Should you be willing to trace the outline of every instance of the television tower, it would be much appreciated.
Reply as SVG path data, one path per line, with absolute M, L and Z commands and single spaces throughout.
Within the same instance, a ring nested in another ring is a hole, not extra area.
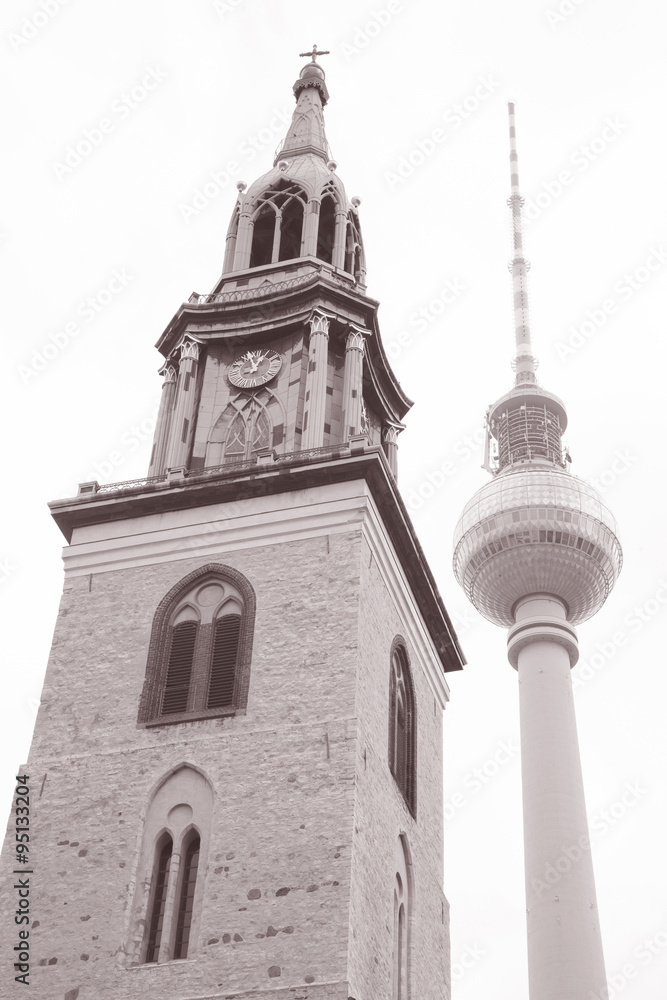
M 509 103 L 511 188 L 510 205 L 515 253 L 509 267 L 513 282 L 516 339 L 515 386 L 488 409 L 485 468 L 494 475 L 466 504 L 454 534 L 454 574 L 475 607 L 488 621 L 508 627 L 508 659 L 518 673 L 519 686 L 529 981 L 529 1000 L 586 1000 L 605 995 L 606 983 L 570 673 L 579 656 L 575 626 L 598 612 L 620 573 L 623 558 L 613 516 L 593 487 L 568 472 L 562 441 L 568 418 L 561 399 L 537 385 L 529 322 L 527 287 L 528 262 L 524 256 L 514 113 L 514 104 Z

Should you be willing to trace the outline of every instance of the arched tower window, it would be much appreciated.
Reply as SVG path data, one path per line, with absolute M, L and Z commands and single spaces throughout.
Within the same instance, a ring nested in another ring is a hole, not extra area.
M 413 686 L 405 646 L 398 640 L 394 645 L 391 658 L 390 679 L 389 746 L 389 767 L 412 815 L 416 814 L 416 717 Z
M 307 199 L 305 193 L 297 184 L 285 180 L 281 180 L 259 197 L 254 218 L 250 262 L 250 268 L 299 257 L 302 249 L 304 216 Z
M 207 778 L 197 768 L 182 763 L 161 780 L 151 798 L 146 813 L 141 850 L 135 880 L 136 889 L 132 909 L 130 936 L 126 950 L 130 964 L 152 964 L 190 957 L 196 952 L 198 931 L 203 899 L 202 875 L 205 869 L 213 812 L 213 791 Z
M 320 210 L 317 244 L 317 257 L 328 263 L 332 263 L 333 257 L 333 250 L 335 238 L 335 221 L 336 205 L 332 196 L 327 195 L 322 198 Z
M 232 713 L 246 705 L 255 607 L 254 592 L 243 575 L 228 567 L 208 565 L 188 576 L 166 596 L 155 615 L 138 721 L 146 725 L 160 725 Z
M 190 935 L 192 927 L 193 911 L 201 842 L 199 835 L 194 830 L 189 836 L 183 846 L 182 853 L 182 869 L 180 890 L 178 894 L 179 898 L 176 930 L 173 957 L 177 960 L 187 958 Z
M 272 263 L 273 257 L 274 236 L 277 217 L 275 208 L 269 204 L 265 204 L 260 210 L 254 221 L 250 264 L 250 268 Z
M 410 1000 L 410 930 L 412 903 L 409 864 L 406 839 L 403 835 L 398 838 L 395 854 L 395 869 L 393 903 L 393 957 L 392 1000 Z
M 301 252 L 304 210 L 304 203 L 299 198 L 291 198 L 285 205 L 281 213 L 281 232 L 279 254 L 279 261 L 287 260 L 299 257 Z
M 157 845 L 153 880 L 152 899 L 150 907 L 150 921 L 148 931 L 148 940 L 145 961 L 149 963 L 157 962 L 161 945 L 167 893 L 167 889 L 173 846 L 172 837 L 165 833 Z

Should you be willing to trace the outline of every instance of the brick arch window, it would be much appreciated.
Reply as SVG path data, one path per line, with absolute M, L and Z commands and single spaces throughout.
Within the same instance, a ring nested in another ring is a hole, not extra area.
M 402 640 L 395 640 L 392 650 L 390 668 L 389 729 L 389 767 L 412 815 L 416 815 L 416 714 L 414 692 L 407 653 Z
M 147 726 L 167 724 L 232 714 L 246 707 L 255 612 L 255 594 L 248 581 L 234 569 L 216 564 L 209 564 L 187 576 L 168 593 L 158 607 L 153 622 L 144 687 L 139 709 L 138 722 Z

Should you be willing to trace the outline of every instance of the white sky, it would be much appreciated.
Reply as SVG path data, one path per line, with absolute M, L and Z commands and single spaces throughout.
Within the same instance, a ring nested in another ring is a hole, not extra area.
M 480 428 L 486 406 L 510 387 L 512 353 L 507 98 L 516 99 L 521 185 L 535 218 L 526 228 L 534 341 L 542 384 L 565 399 L 571 421 L 567 435 L 577 475 L 599 482 L 619 522 L 625 557 L 623 575 L 604 609 L 580 630 L 582 660 L 596 664 L 576 700 L 607 968 L 624 1000 L 664 1000 L 667 963 L 664 628 L 667 617 L 667 555 L 660 511 L 664 508 L 664 347 L 667 283 L 664 7 L 656 0 L 566 0 L 321 2 L 129 0 L 44 0 L 50 17 L 35 3 L 4 0 L 1 21 L 4 156 L 0 221 L 5 343 L 5 534 L 0 551 L 6 657 L 2 680 L 3 802 L 9 804 L 13 773 L 27 753 L 61 588 L 60 537 L 45 501 L 75 494 L 79 480 L 117 481 L 146 473 L 160 384 L 155 340 L 191 291 L 210 291 L 219 273 L 237 179 L 249 182 L 268 169 L 281 134 L 274 113 L 291 113 L 300 52 L 320 44 L 331 98 L 326 114 L 328 137 L 348 194 L 360 196 L 371 295 L 380 300 L 383 337 L 398 377 L 415 404 L 400 443 L 400 484 L 407 500 L 449 461 L 451 474 L 414 513 L 414 522 L 470 662 L 465 672 L 450 676 L 452 699 L 445 718 L 445 797 L 464 796 L 446 827 L 445 888 L 451 904 L 454 1000 L 512 1000 L 527 996 L 519 753 L 486 780 L 501 745 L 518 746 L 517 677 L 504 658 L 505 635 L 471 610 L 451 573 L 451 537 L 463 503 L 484 481 Z M 109 124 L 98 145 L 64 176 L 54 166 L 104 118 Z M 78 331 L 40 371 L 25 372 L 52 337 L 74 322 Z M 440 142 L 404 180 L 393 177 L 401 163 L 436 131 Z M 83 302 L 106 289 L 116 270 L 126 283 L 92 320 Z M 231 177 L 186 221 L 196 191 L 227 167 Z M 132 109 L 121 103 L 149 72 L 152 90 Z M 563 350 L 590 310 L 594 317 L 580 347 Z M 449 305 L 439 299 L 448 282 L 463 289 Z

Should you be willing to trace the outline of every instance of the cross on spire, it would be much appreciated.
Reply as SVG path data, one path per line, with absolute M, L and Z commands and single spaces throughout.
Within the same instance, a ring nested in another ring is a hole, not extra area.
M 301 57 L 306 57 L 311 56 L 313 64 L 316 62 L 316 57 L 321 55 L 330 54 L 330 50 L 317 51 L 317 44 L 313 44 L 312 52 L 306 52 L 298 54 Z

